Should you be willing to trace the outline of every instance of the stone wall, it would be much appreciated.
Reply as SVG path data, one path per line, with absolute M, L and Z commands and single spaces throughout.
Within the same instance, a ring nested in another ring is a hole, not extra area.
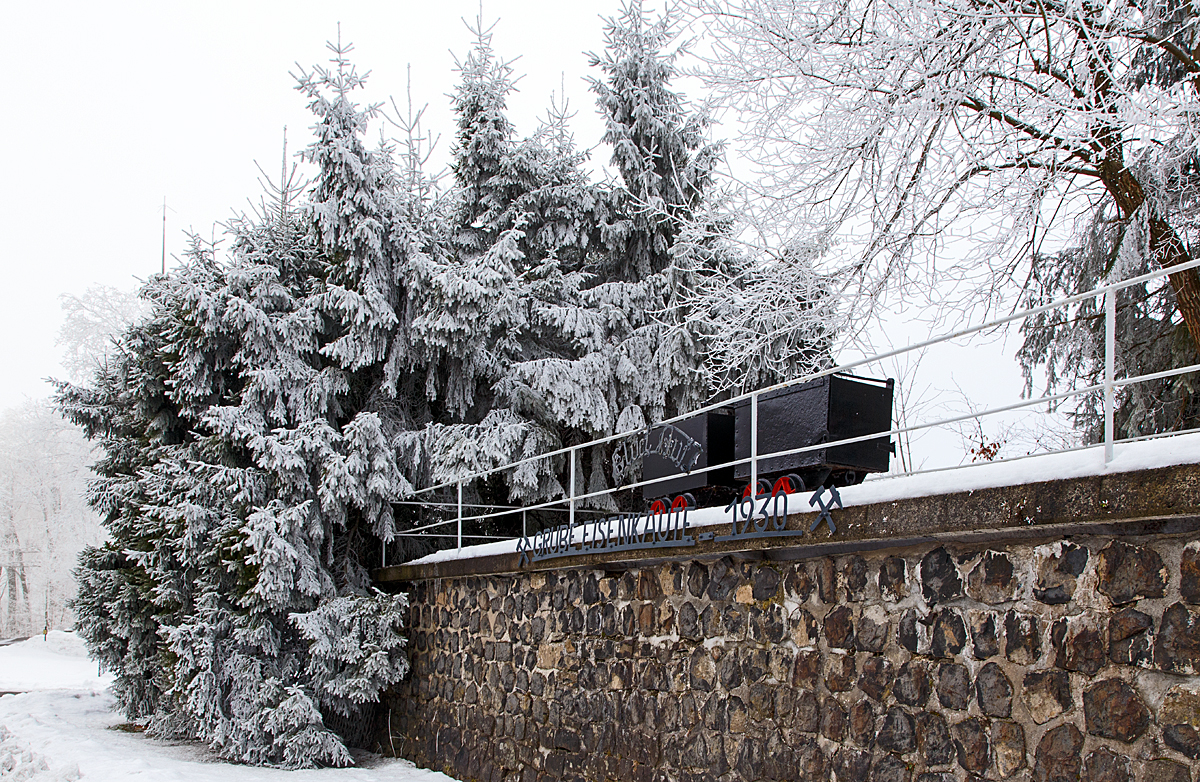
M 813 780 L 904 782 L 1017 779 L 1038 782 L 1200 782 L 1200 545 L 1187 536 L 1088 536 L 987 544 L 945 543 L 792 561 L 673 561 L 621 570 L 581 569 L 430 579 L 410 583 L 413 676 L 390 701 L 384 748 L 462 780 Z

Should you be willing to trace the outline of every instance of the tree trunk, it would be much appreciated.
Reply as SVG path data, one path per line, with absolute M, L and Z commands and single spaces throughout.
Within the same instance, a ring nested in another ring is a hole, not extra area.
M 1144 190 L 1120 157 L 1112 156 L 1099 166 L 1100 177 L 1126 219 L 1130 219 L 1145 202 Z M 1200 353 L 1200 272 L 1195 268 L 1167 275 L 1176 299 L 1177 308 L 1185 323 L 1194 347 Z M 1148 221 L 1150 235 L 1149 247 L 1152 260 L 1162 269 L 1192 260 L 1181 239 L 1168 222 L 1160 216 L 1152 213 Z

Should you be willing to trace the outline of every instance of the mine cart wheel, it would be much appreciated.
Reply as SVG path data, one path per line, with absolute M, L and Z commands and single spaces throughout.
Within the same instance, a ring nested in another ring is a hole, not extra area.
M 788 474 L 777 479 L 774 484 L 771 491 L 772 496 L 782 493 L 787 494 L 791 494 L 805 491 L 806 487 L 804 482 L 797 474 Z
M 772 491 L 772 484 L 767 478 L 760 478 L 757 482 L 757 491 L 756 496 L 770 496 Z M 748 483 L 744 488 L 741 496 L 744 499 L 750 496 L 751 487 Z
M 651 503 L 649 511 L 651 515 L 656 515 L 665 514 L 667 511 L 667 505 L 664 499 L 656 499 Z
M 856 485 L 862 482 L 865 477 L 865 473 L 861 473 L 854 470 L 847 470 L 835 475 L 835 484 L 842 487 Z
M 671 504 L 670 509 L 673 512 L 678 510 L 695 508 L 696 504 L 694 496 L 688 492 L 675 497 Z

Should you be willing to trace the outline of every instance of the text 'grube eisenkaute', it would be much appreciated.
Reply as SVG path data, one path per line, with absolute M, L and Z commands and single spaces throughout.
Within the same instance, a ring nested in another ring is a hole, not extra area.
M 753 499 L 748 496 L 733 500 L 725 510 L 732 518 L 728 534 L 719 534 L 720 525 L 709 525 L 709 530 L 691 536 L 688 518 L 690 507 L 680 496 L 668 507 L 657 501 L 649 511 L 636 514 L 622 514 L 580 524 L 564 524 L 518 539 L 516 552 L 520 554 L 519 566 L 554 558 L 584 554 L 666 547 L 694 546 L 698 542 L 742 541 L 753 538 L 792 537 L 814 532 L 824 522 L 828 524 L 830 533 L 838 532 L 831 511 L 843 507 L 837 488 L 819 486 L 809 500 L 809 505 L 820 509 L 807 531 L 786 529 L 790 493 L 782 491 L 761 494 Z M 823 498 L 827 491 L 830 497 L 828 502 Z
M 661 507 L 640 513 L 622 514 L 580 524 L 566 524 L 543 530 L 533 535 L 518 539 L 517 552 L 521 554 L 519 566 L 548 559 L 588 553 L 631 550 L 664 546 L 692 546 L 696 543 L 688 533 L 688 506 L 679 503 L 665 509 Z

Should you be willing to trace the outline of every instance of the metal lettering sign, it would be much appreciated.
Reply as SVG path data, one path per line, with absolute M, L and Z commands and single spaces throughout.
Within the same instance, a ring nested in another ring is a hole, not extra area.
M 659 425 L 621 441 L 615 449 L 612 458 L 612 469 L 615 479 L 620 481 L 631 473 L 635 465 L 640 464 L 647 455 L 658 455 L 667 460 L 681 472 L 690 472 L 697 464 L 703 447 L 701 443 L 674 425 Z
M 651 510 L 636 514 L 622 514 L 580 524 L 565 524 L 518 539 L 517 552 L 521 555 L 518 567 L 554 558 L 585 554 L 658 548 L 694 546 L 698 542 L 716 541 L 720 542 L 772 537 L 801 536 L 815 531 L 823 520 L 833 533 L 837 531 L 830 511 L 843 506 L 836 488 L 828 489 L 830 496 L 827 504 L 823 498 L 826 489 L 822 486 L 810 497 L 809 506 L 820 506 L 819 515 L 807 531 L 785 530 L 789 494 L 783 492 L 736 499 L 724 510 L 732 516 L 728 534 L 719 534 L 719 529 L 691 534 L 696 529 L 688 524 L 689 505 L 680 496 L 669 507 L 657 502 Z

